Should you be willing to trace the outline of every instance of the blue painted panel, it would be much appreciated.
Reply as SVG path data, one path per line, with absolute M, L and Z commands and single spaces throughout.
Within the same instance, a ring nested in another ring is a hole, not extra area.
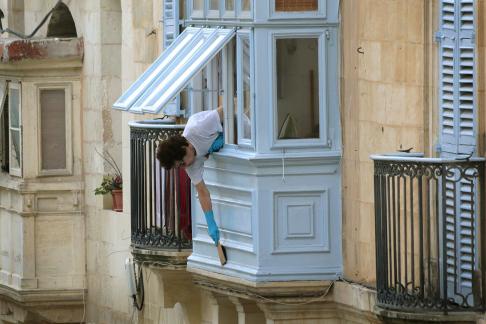
M 219 265 L 213 243 L 205 232 L 204 219 L 197 201 L 194 199 L 195 208 L 193 216 L 198 224 L 193 245 L 193 253 L 188 262 L 188 269 L 202 269 L 254 281 L 311 280 L 323 280 L 336 279 L 342 272 L 341 235 L 341 212 L 340 167 L 336 160 L 330 161 L 308 157 L 291 158 L 286 162 L 288 172 L 283 180 L 281 172 L 281 159 L 253 155 L 235 163 L 233 157 L 218 153 L 215 159 L 209 159 L 205 174 L 211 194 L 215 198 L 218 209 L 216 216 L 217 222 L 222 225 L 222 243 L 227 247 L 228 262 L 223 268 Z M 251 213 L 240 213 L 240 205 L 252 204 Z M 241 191 L 240 199 L 246 201 L 237 205 L 232 202 L 236 197 L 237 191 Z M 246 231 L 251 223 L 251 236 L 244 237 L 241 233 Z M 252 195 L 245 194 L 246 186 L 252 188 Z M 253 252 L 249 254 L 248 243 L 253 247 Z M 236 221 L 232 220 L 233 216 L 242 217 Z
M 319 191 L 296 191 L 274 192 L 273 235 L 273 254 L 298 252 L 302 253 L 311 252 L 328 252 L 330 247 L 329 242 L 329 203 L 327 190 L 321 190 Z

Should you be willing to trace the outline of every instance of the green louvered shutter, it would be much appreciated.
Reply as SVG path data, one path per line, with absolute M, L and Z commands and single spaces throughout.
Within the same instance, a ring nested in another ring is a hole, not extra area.
M 462 154 L 475 154 L 476 148 L 476 136 L 477 132 L 475 98 L 475 49 L 474 38 L 475 22 L 474 18 L 475 6 L 474 0 L 441 0 L 441 29 L 439 33 L 440 45 L 440 139 L 441 157 L 452 158 Z M 452 177 L 446 179 L 445 215 L 446 245 L 447 278 L 449 283 L 448 290 L 448 296 L 460 301 L 459 295 L 468 296 L 468 303 L 473 305 L 472 288 L 474 266 L 477 261 L 473 258 L 477 243 L 475 230 L 477 223 L 477 215 L 475 201 L 476 184 L 463 180 L 455 182 Z

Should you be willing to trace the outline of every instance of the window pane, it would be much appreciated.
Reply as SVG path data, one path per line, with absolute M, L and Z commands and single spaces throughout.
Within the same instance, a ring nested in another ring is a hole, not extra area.
M 40 95 L 41 123 L 41 151 L 42 155 L 41 170 L 66 169 L 66 122 L 65 99 L 65 89 L 54 89 L 52 90 L 41 90 Z
M 251 9 L 251 0 L 242 0 L 242 11 L 250 11 Z
M 10 88 L 10 104 L 9 102 L 10 107 L 10 121 L 11 127 L 16 128 L 18 128 L 20 124 L 19 113 L 19 89 Z
M 193 10 L 198 11 L 202 11 L 203 9 L 204 0 L 193 0 Z
M 3 108 L 2 116 L 1 114 L 0 119 L 0 166 L 2 171 L 8 172 L 9 158 L 9 136 L 8 113 L 8 96 L 6 96 Z
M 318 8 L 318 0 L 275 0 L 275 10 L 278 11 L 316 11 Z
M 186 5 L 184 0 L 179 0 L 179 19 L 182 20 L 187 19 L 186 14 Z
M 234 11 L 234 0 L 226 0 L 225 3 L 226 3 L 225 5 L 225 9 L 228 11 Z
M 277 103 L 278 123 L 277 136 L 280 139 L 297 138 L 319 138 L 319 102 L 318 91 L 319 87 L 318 82 L 318 38 L 302 38 L 300 39 L 278 39 L 276 44 L 277 56 Z
M 210 0 L 210 8 L 208 9 L 213 10 L 218 10 L 219 8 L 219 0 Z
M 210 95 L 209 90 L 209 66 L 207 65 L 202 71 L 202 110 L 210 110 L 209 108 L 210 104 L 210 100 L 209 95 Z
M 238 125 L 237 120 L 238 109 L 237 84 L 237 56 L 236 41 L 232 40 L 231 46 L 232 44 L 232 62 L 233 80 L 233 84 L 232 82 L 233 87 L 232 92 L 233 90 L 233 97 L 232 95 L 233 101 L 233 135 L 232 133 L 233 144 L 237 144 Z
M 12 141 L 12 145 L 10 151 L 10 168 L 17 169 L 21 168 L 20 167 L 21 152 L 20 143 L 20 131 L 16 130 L 12 130 L 11 129 L 10 134 Z
M 250 44 L 249 39 L 242 39 L 242 68 L 243 100 L 243 113 L 242 118 L 243 134 L 243 138 L 251 139 L 251 113 L 250 74 Z

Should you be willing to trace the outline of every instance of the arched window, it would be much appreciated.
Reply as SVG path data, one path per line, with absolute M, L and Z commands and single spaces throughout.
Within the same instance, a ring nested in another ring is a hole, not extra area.
M 47 37 L 57 37 L 64 38 L 77 37 L 76 28 L 73 18 L 69 9 L 67 5 L 62 2 L 58 2 L 55 7 L 48 25 Z

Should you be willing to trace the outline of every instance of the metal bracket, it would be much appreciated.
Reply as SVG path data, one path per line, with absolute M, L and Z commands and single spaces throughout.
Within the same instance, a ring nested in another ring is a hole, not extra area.
M 445 38 L 445 37 L 442 32 L 443 31 L 437 31 L 435 34 L 435 41 L 439 43 Z
M 442 152 L 442 149 L 441 144 L 438 143 L 434 145 L 435 152 L 440 153 Z

